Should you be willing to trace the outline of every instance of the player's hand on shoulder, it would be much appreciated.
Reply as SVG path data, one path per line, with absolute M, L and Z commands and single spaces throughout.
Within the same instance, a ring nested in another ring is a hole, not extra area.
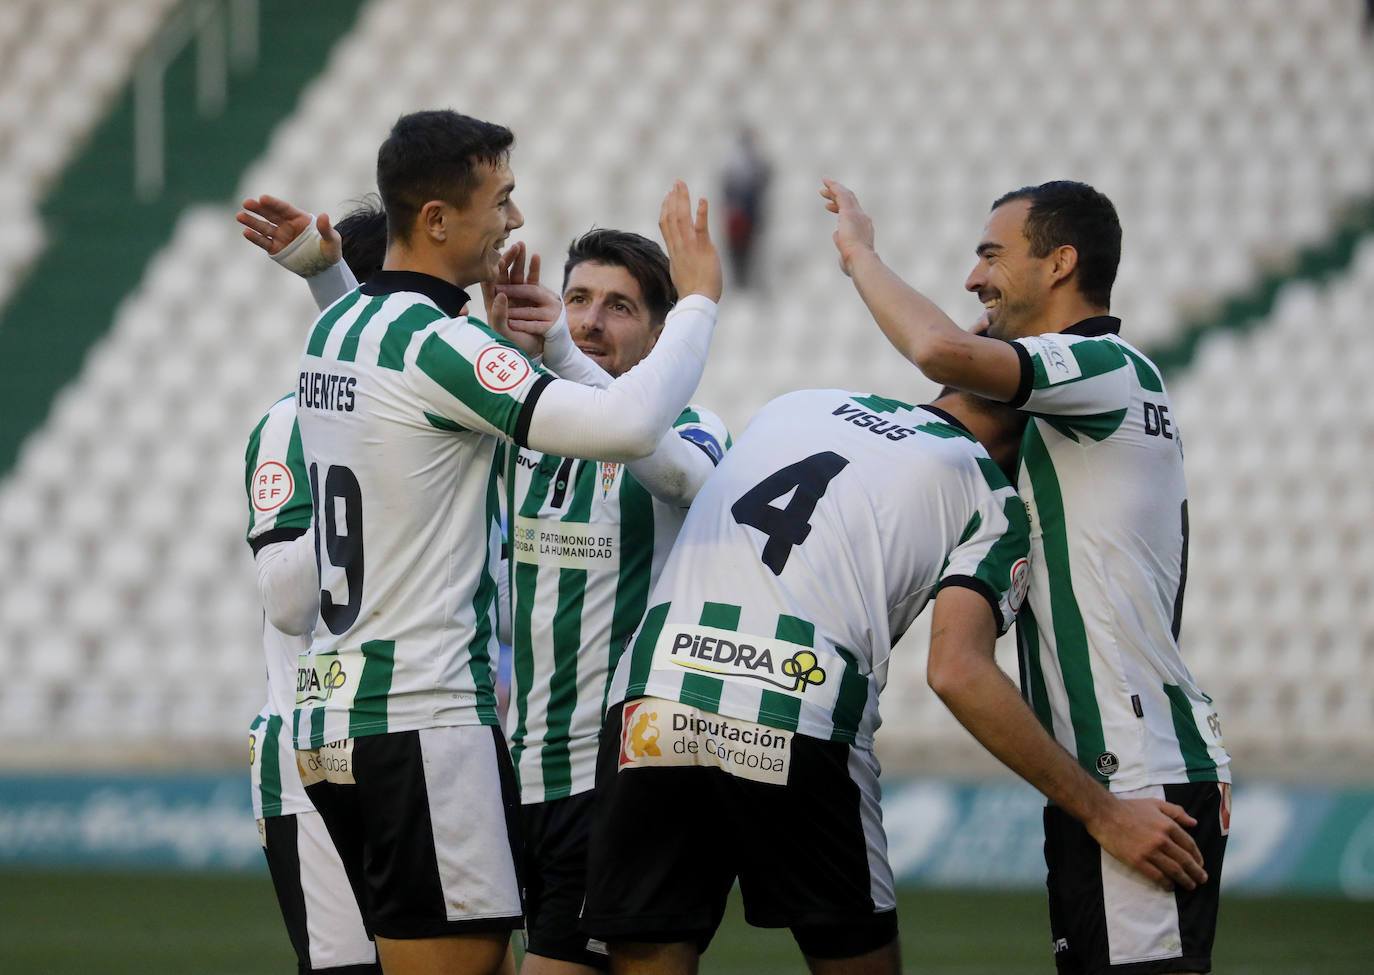
M 723 275 L 720 258 L 708 229 L 708 205 L 705 198 L 700 198 L 694 208 L 686 184 L 678 179 L 669 191 L 662 204 L 659 223 L 670 262 L 670 276 L 680 297 L 698 293 L 718 303 L 723 287 Z
M 504 253 L 499 263 L 497 281 L 483 283 L 483 292 L 491 327 L 531 358 L 542 354 L 543 335 L 558 319 L 562 311 L 562 301 L 559 295 L 540 284 L 540 259 L 538 254 L 530 255 L 527 270 L 525 243 L 517 242 Z
M 243 226 L 243 237 L 275 258 L 280 256 L 297 238 L 313 229 L 318 233 L 318 255 L 310 255 L 329 266 L 336 263 L 342 258 L 342 243 L 338 232 L 334 230 L 327 213 L 316 217 L 286 201 L 269 195 L 245 199 L 235 220 Z
M 1102 823 L 1088 824 L 1089 831 L 1104 849 L 1118 860 L 1138 870 L 1153 882 L 1168 890 L 1178 886 L 1191 890 L 1208 880 L 1201 853 L 1195 841 L 1185 828 L 1197 823 L 1182 807 L 1161 799 L 1145 798 L 1141 799 L 1115 799 Z
M 874 250 L 875 236 L 872 221 L 862 208 L 854 192 L 836 180 L 825 178 L 820 193 L 826 201 L 826 209 L 838 216 L 836 229 L 832 237 L 840 257 L 840 266 L 846 275 L 852 274 L 852 262 L 859 253 Z

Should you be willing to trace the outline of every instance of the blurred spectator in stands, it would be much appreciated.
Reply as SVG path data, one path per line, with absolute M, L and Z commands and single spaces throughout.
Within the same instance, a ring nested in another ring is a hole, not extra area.
M 771 176 L 770 166 L 758 150 L 753 131 L 747 127 L 741 127 L 722 174 L 726 243 L 734 283 L 742 289 L 751 287 L 756 283 L 755 256 L 764 214 L 766 193 Z

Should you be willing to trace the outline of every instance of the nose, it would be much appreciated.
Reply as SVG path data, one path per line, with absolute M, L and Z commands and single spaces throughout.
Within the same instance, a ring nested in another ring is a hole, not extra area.
M 605 305 L 598 299 L 589 301 L 574 313 L 569 312 L 569 329 L 575 335 L 584 335 L 602 330 L 602 316 Z
M 523 226 L 524 222 L 523 214 L 512 199 L 510 205 L 507 224 L 508 231 L 517 229 Z
M 969 292 L 977 292 L 986 285 L 986 278 L 982 263 L 980 260 L 970 272 L 965 281 L 964 286 Z

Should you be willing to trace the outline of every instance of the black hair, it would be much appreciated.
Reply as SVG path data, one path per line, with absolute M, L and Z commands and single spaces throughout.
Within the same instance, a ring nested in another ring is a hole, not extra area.
M 992 206 L 993 211 L 1005 204 L 1019 200 L 1029 200 L 1030 208 L 1025 220 L 1023 232 L 1029 243 L 1031 256 L 1043 258 L 1055 248 L 1064 245 L 1074 246 L 1078 256 L 1077 277 L 1079 290 L 1088 301 L 1103 308 L 1110 307 L 1110 297 L 1120 261 L 1122 231 L 1116 210 L 1110 200 L 1091 186 L 1080 182 L 1061 180 L 1021 188 L 1003 195 Z
M 509 128 L 465 116 L 450 110 L 427 110 L 400 116 L 378 153 L 376 177 L 391 238 L 407 241 L 421 207 L 431 200 L 441 200 L 458 207 L 465 206 L 481 179 L 480 165 L 495 166 L 507 159 L 515 139 Z
M 638 284 L 649 311 L 651 324 L 656 326 L 662 323 L 678 299 L 672 280 L 668 256 L 657 243 L 637 233 L 593 227 L 570 243 L 564 268 L 563 289 L 566 290 L 570 273 L 579 264 L 587 262 L 623 267 Z
M 387 219 L 378 196 L 374 192 L 357 201 L 355 207 L 334 226 L 342 239 L 343 258 L 358 282 L 365 282 L 382 267 L 387 245 Z

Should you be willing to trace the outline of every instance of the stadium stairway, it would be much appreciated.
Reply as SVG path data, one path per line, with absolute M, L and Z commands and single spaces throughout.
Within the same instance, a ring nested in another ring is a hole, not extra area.
M 0 307 L 0 416 L 0 474 L 11 469 L 22 441 L 47 417 L 54 395 L 76 375 L 92 342 L 110 328 L 113 310 L 138 282 L 149 259 L 167 243 L 180 212 L 197 201 L 225 201 L 234 191 L 243 168 L 261 152 L 275 125 L 290 112 L 303 85 L 318 72 L 335 41 L 354 24 L 362 0 L 339 0 L 306 8 L 286 0 L 259 0 L 261 57 L 249 73 L 231 74 L 226 105 L 218 115 L 204 119 L 196 109 L 196 46 L 188 45 L 166 71 L 164 112 L 167 163 L 165 189 L 156 199 L 144 202 L 134 196 L 133 82 L 125 83 L 112 108 L 55 183 L 41 208 L 41 223 L 47 243 L 8 302 Z

